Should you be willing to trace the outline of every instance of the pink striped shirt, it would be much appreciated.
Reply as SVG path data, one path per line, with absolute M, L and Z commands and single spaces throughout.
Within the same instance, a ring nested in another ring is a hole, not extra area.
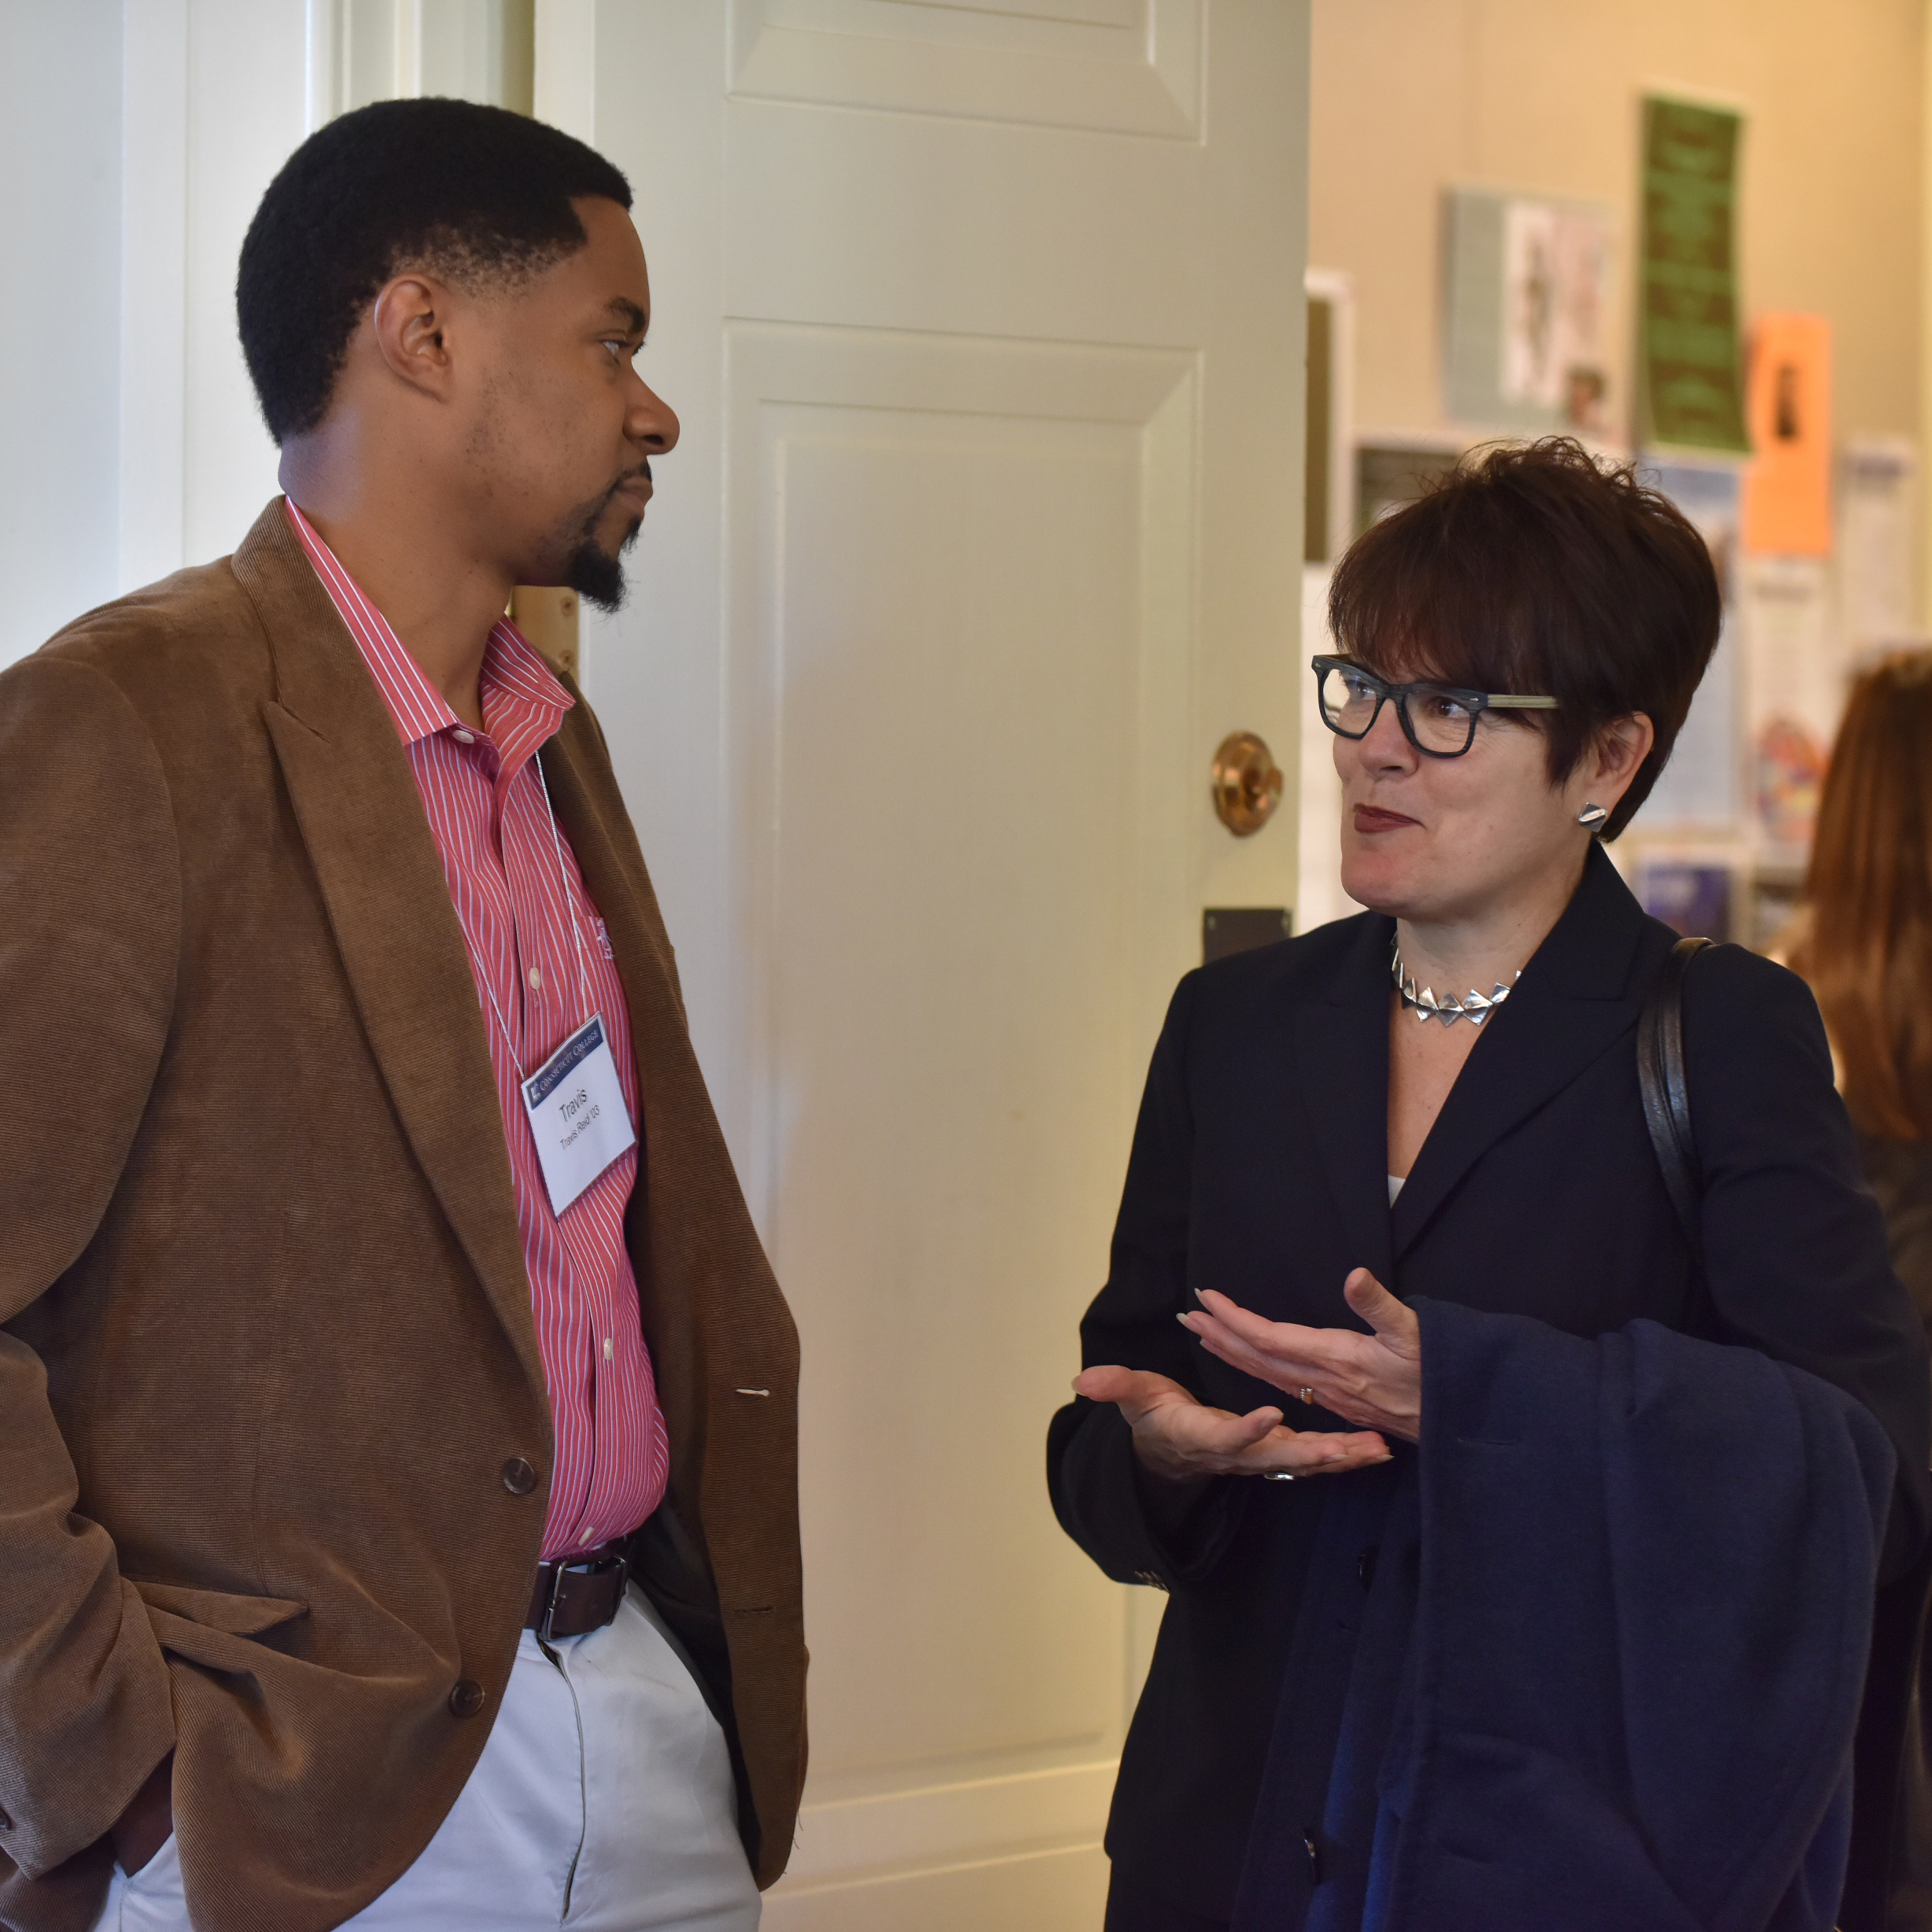
M 669 1448 L 622 1226 L 638 1168 L 636 1147 L 614 1162 L 559 1216 L 551 1208 L 520 1090 L 521 1073 L 533 1072 L 593 1011 L 602 1014 L 632 1122 L 640 1104 L 627 1008 L 606 933 L 560 827 L 554 835 L 535 756 L 574 702 L 537 653 L 507 619 L 494 625 L 480 678 L 484 732 L 467 729 L 292 501 L 289 522 L 363 655 L 392 715 L 420 792 L 470 956 L 490 1045 L 555 1435 L 555 1464 L 542 1549 L 546 1561 L 628 1534 L 657 1508 L 666 1489 Z M 573 918 L 590 983 L 583 991 Z

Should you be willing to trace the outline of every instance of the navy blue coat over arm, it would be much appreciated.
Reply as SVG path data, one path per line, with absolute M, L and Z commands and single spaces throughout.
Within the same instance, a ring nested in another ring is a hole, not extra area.
M 1322 1880 L 1310 1897 L 1302 1830 L 1264 1779 L 1233 1932 L 1832 1932 L 1845 1876 L 1853 1797 L 1853 1743 L 1872 1624 L 1875 1557 L 1894 1490 L 1895 1454 L 1871 1412 L 1838 1388 L 1754 1350 L 1709 1343 L 1643 1320 L 1592 1342 L 1522 1317 L 1488 1314 L 1418 1299 L 1425 1369 L 1423 1447 L 1391 1512 L 1353 1668 L 1321 1834 Z M 1292 1758 L 1301 1713 L 1290 1690 L 1283 1700 L 1275 1751 Z

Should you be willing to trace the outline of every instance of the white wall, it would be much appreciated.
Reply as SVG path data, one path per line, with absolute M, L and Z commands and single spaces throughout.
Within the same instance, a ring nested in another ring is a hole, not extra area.
M 275 489 L 275 453 L 259 419 L 234 334 L 233 289 L 238 245 L 260 193 L 306 129 L 307 7 L 291 0 L 0 0 L 0 149 L 10 191 L 0 212 L 9 295 L 0 325 L 6 353 L 0 389 L 0 566 L 9 591 L 0 617 L 0 663 L 17 658 L 84 609 L 191 562 L 230 551 Z
M 239 248 L 263 191 L 307 131 L 306 15 L 300 0 L 192 0 L 186 9 L 186 172 L 185 419 L 183 460 L 183 562 L 200 562 L 232 551 L 276 489 L 276 454 L 261 420 L 237 339 L 234 290 Z M 170 0 L 128 0 L 129 7 L 168 4 Z
M 262 192 L 310 128 L 355 99 L 385 93 L 529 90 L 492 52 L 516 21 L 529 40 L 529 0 L 0 0 L 0 247 L 9 297 L 0 311 L 0 665 L 22 655 L 83 610 L 183 566 L 231 551 L 275 489 L 276 452 L 261 422 L 236 337 L 233 289 L 240 245 Z M 358 47 L 359 91 L 341 61 L 350 25 L 388 42 L 387 66 Z
M 118 588 L 116 511 L 119 361 L 120 7 L 117 0 L 0 0 L 0 260 L 6 264 L 6 299 L 0 304 L 0 662 L 9 662 L 39 643 L 68 617 L 115 595 Z

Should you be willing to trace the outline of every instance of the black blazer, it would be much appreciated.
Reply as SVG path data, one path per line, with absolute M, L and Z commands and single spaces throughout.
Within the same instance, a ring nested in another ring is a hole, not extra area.
M 1235 1412 L 1283 1398 L 1207 1355 L 1174 1321 L 1196 1288 L 1215 1288 L 1270 1319 L 1360 1327 L 1340 1295 L 1348 1272 L 1365 1264 L 1396 1292 L 1533 1317 L 1577 1336 L 1596 1337 L 1644 1316 L 1805 1367 L 1864 1402 L 1895 1443 L 1902 1468 L 1885 1569 L 1906 1568 L 1932 1522 L 1932 1396 L 1922 1325 L 1893 1274 L 1810 992 L 1784 968 L 1735 947 L 1701 957 L 1687 980 L 1684 1034 L 1697 1149 L 1706 1182 L 1702 1223 L 1709 1280 L 1698 1281 L 1646 1137 L 1635 1064 L 1636 1016 L 1675 935 L 1645 915 L 1599 848 L 1573 900 L 1476 1044 L 1392 1211 L 1385 1180 L 1391 920 L 1369 913 L 1194 972 L 1180 983 L 1155 1053 L 1133 1148 L 1107 1281 L 1082 1325 L 1082 1361 L 1156 1370 Z M 1222 1478 L 1175 1532 L 1156 1527 L 1118 1410 L 1078 1399 L 1056 1415 L 1049 1435 L 1049 1483 L 1061 1524 L 1111 1577 L 1163 1587 L 1171 1598 L 1119 1772 L 1107 1845 L 1117 1871 L 1144 1890 L 1210 1919 L 1229 1916 L 1291 1643 L 1320 1661 L 1292 1692 L 1333 1720 L 1304 1769 L 1306 1816 L 1318 1817 L 1346 1676 L 1351 1596 L 1372 1576 L 1381 1520 L 1414 1457 L 1352 1475 L 1282 1484 Z M 1304 1599 L 1322 1628 L 1296 1634 Z

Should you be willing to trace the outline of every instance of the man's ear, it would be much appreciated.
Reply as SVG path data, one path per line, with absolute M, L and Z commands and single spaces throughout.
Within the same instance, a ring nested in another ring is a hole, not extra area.
M 451 304 L 448 289 L 427 275 L 413 273 L 392 279 L 377 295 L 371 314 L 378 350 L 391 373 L 418 392 L 439 399 L 446 393 L 452 361 L 444 335 Z

